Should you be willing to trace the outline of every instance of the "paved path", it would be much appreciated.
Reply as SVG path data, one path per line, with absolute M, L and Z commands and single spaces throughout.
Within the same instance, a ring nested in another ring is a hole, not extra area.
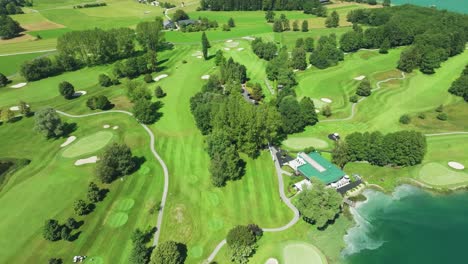
M 298 222 L 300 218 L 300 214 L 298 210 L 292 203 L 286 195 L 284 191 L 284 184 L 282 174 L 283 171 L 276 157 L 276 149 L 270 146 L 270 152 L 273 158 L 275 164 L 279 185 L 278 183 L 280 197 L 285 204 L 293 211 L 294 215 L 293 219 L 285 225 L 277 228 L 262 228 L 264 232 L 279 232 L 284 231 L 288 229 Z M 216 246 L 214 250 L 207 259 L 206 263 L 212 262 L 216 256 L 223 246 L 227 243 L 225 239 Z
M 272 88 L 270 83 L 268 79 L 266 77 L 265 80 L 264 80 L 267 87 L 272 95 L 276 94 L 275 93 L 273 88 Z
M 446 135 L 459 135 L 468 134 L 468 132 L 464 132 L 460 131 L 461 132 L 446 132 L 430 134 L 425 134 L 426 137 L 443 136 Z
M 153 133 L 146 124 L 139 123 L 147 132 L 150 137 L 150 144 L 149 146 L 153 155 L 158 161 L 163 169 L 164 175 L 164 188 L 162 197 L 161 202 L 161 208 L 158 215 L 156 227 L 156 231 L 154 235 L 153 246 L 157 246 L 159 239 L 163 216 L 165 206 L 168 192 L 169 182 L 169 175 L 167 167 L 163 160 L 156 151 L 154 147 L 155 143 L 155 137 Z M 80 115 L 74 115 L 70 114 L 60 111 L 56 110 L 56 112 L 64 116 L 72 118 L 81 118 L 98 115 L 116 113 L 120 113 L 128 115 L 133 117 L 133 114 L 129 112 L 121 110 L 113 110 L 88 114 Z
M 56 49 L 51 49 L 47 50 L 42 50 L 26 52 L 22 52 L 6 54 L 0 54 L 0 57 L 9 56 L 19 55 L 26 54 L 41 53 L 52 52 L 58 50 Z
M 345 118 L 337 119 L 332 119 L 320 120 L 320 122 L 330 122 L 347 121 L 353 119 L 356 113 L 356 110 L 357 104 L 361 102 L 367 98 L 368 97 L 362 97 L 357 103 L 353 103 L 352 106 L 351 111 L 351 115 Z M 376 86 L 378 87 L 372 90 L 372 93 L 381 89 L 381 84 L 387 82 L 394 80 L 402 80 L 406 78 L 406 76 L 404 72 L 401 72 L 402 77 L 394 78 L 390 78 L 377 82 Z

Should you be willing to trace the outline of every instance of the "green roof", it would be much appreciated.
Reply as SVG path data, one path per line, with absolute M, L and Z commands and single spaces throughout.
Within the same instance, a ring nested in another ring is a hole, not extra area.
M 326 184 L 329 184 L 337 181 L 343 177 L 346 174 L 336 166 L 324 158 L 317 152 L 312 152 L 308 154 L 302 153 L 298 154 L 306 163 L 298 167 L 298 171 L 303 175 L 310 180 L 313 176 L 317 178 Z

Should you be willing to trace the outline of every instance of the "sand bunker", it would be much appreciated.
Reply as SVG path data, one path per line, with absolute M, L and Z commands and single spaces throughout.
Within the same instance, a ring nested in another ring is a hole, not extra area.
M 316 114 L 317 113 L 320 113 L 320 110 L 319 109 L 315 109 Z
M 86 164 L 95 163 L 98 161 L 98 157 L 97 156 L 93 156 L 85 159 L 81 159 L 77 160 L 74 164 L 76 166 L 78 166 Z
M 252 41 L 256 39 L 255 38 L 248 36 L 246 36 L 241 38 Z
M 120 127 L 119 126 L 115 126 L 111 129 L 116 130 Z
M 327 103 L 331 103 L 333 101 L 331 99 L 327 98 L 321 98 L 320 100 L 323 102 Z
M 225 41 L 227 42 L 225 43 L 230 43 L 234 40 L 230 39 Z
M 12 111 L 19 111 L 19 109 L 20 111 L 19 106 L 15 106 L 8 108 Z
M 313 65 L 309 65 L 308 64 L 307 69 L 310 69 L 312 66 Z
M 298 72 L 300 70 L 298 69 L 294 69 L 293 72 Z
M 265 263 L 266 264 L 278 264 L 279 263 L 277 259 L 273 258 L 269 258 Z
M 107 129 L 110 128 L 110 125 L 106 124 L 102 126 L 104 127 L 103 128 Z
M 74 141 L 76 140 L 76 136 L 71 136 L 69 137 L 68 137 L 66 141 L 62 144 L 61 143 L 61 147 L 64 147 L 70 144 Z
M 27 83 L 18 83 L 18 84 L 10 86 L 12 88 L 21 88 L 27 85 Z
M 208 80 L 210 77 L 210 75 L 203 75 L 201 78 L 201 79 L 206 80 Z
M 362 75 L 361 76 L 355 77 L 354 80 L 356 80 L 360 81 L 364 79 L 365 79 L 366 76 Z
M 228 47 L 233 48 L 237 47 L 239 44 L 239 42 L 232 42 L 224 44 Z
M 197 56 L 201 56 L 202 54 L 202 52 L 200 51 L 196 51 L 196 52 L 192 54 L 192 56 L 197 57 Z
M 87 92 L 85 91 L 75 91 L 74 95 L 72 96 L 77 97 L 82 96 L 87 94 Z
M 236 50 L 240 51 L 244 50 L 244 48 L 239 48 Z
M 197 56 L 198 59 L 202 59 L 204 57 L 200 56 Z
M 163 74 L 161 75 L 160 75 L 154 78 L 155 83 L 156 82 L 160 81 L 160 80 L 165 78 L 169 76 L 167 74 Z
M 454 169 L 459 170 L 463 170 L 465 168 L 463 164 L 457 162 L 451 161 L 452 162 L 448 162 L 448 166 Z
M 229 51 L 231 49 L 229 48 L 224 48 L 224 50 Z

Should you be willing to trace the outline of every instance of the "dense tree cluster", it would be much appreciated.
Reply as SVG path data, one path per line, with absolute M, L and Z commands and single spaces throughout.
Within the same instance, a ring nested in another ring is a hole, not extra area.
M 136 166 L 132 153 L 130 149 L 127 145 L 114 143 L 105 150 L 99 162 L 98 160 L 96 171 L 98 178 L 104 183 L 110 183 L 118 177 L 130 174 L 134 170 Z
M 356 91 L 356 95 L 362 96 L 366 97 L 371 95 L 372 90 L 370 82 L 367 78 L 360 82 Z
M 200 17 L 199 19 L 192 24 L 179 23 L 181 24 L 179 24 L 181 32 L 194 32 L 205 31 L 211 29 L 215 29 L 219 27 L 218 22 L 215 20 L 209 20 L 208 18 L 204 17 Z
M 266 69 L 267 78 L 272 81 L 277 81 L 278 85 L 280 85 L 285 89 L 291 88 L 297 84 L 297 80 L 293 71 L 292 66 L 287 49 L 284 47 L 280 49 L 280 50 L 275 58 L 268 62 Z
M 93 96 L 88 99 L 86 103 L 87 107 L 91 109 L 92 110 L 100 109 L 101 110 L 106 110 L 110 108 L 111 107 L 111 103 L 106 96 L 102 95 L 98 95 L 100 96 Z
M 334 220 L 341 210 L 342 197 L 334 188 L 326 188 L 324 183 L 317 179 L 312 179 L 312 188 L 307 188 L 299 194 L 295 202 L 295 204 L 301 215 L 306 222 L 313 223 L 319 228 L 325 227 L 330 221 Z
M 137 229 L 133 232 L 132 237 L 132 247 L 129 259 L 129 263 L 132 264 L 144 264 L 149 263 L 150 259 L 151 253 L 152 248 L 147 247 L 146 244 L 150 241 L 151 237 L 151 230 L 143 231 L 139 229 Z
M 152 51 L 151 51 L 139 56 L 129 58 L 123 61 L 116 62 L 114 65 L 113 74 L 119 78 L 126 77 L 132 79 L 137 77 L 141 75 L 153 72 L 157 70 L 157 59 L 156 52 Z
M 463 71 L 460 77 L 454 81 L 448 91 L 453 94 L 457 96 L 463 97 L 466 102 L 468 102 L 468 64 Z
M 275 54 L 279 51 L 275 43 L 271 42 L 263 42 L 262 38 L 256 38 L 256 39 L 252 41 L 251 46 L 253 51 L 259 58 L 264 59 L 268 61 L 272 59 L 277 55 Z
M 339 18 L 340 20 L 338 13 L 335 11 L 333 11 L 327 18 L 325 21 L 325 23 L 326 27 L 331 28 L 335 28 L 339 26 Z
M 362 133 L 356 132 L 349 135 L 345 138 L 344 146 L 346 155 L 346 162 L 363 161 L 367 161 L 373 165 L 382 166 L 390 165 L 397 166 L 412 166 L 421 163 L 426 152 L 426 139 L 424 135 L 418 132 L 412 131 L 400 131 L 398 132 L 391 133 L 384 135 L 379 132 L 368 132 Z
M 231 261 L 235 263 L 241 263 L 239 264 L 247 263 L 249 258 L 254 254 L 257 247 L 256 242 L 260 239 L 264 232 L 255 224 L 251 224 L 247 226 L 242 226 L 240 225 L 233 228 L 228 232 L 226 239 L 229 249 L 231 256 Z
M 73 98 L 75 93 L 74 86 L 70 83 L 66 81 L 64 81 L 59 84 L 59 93 L 66 99 L 71 99 Z
M 290 22 L 287 18 L 285 14 L 281 14 L 279 19 L 275 19 L 273 22 L 273 32 L 280 32 L 287 31 L 291 30 L 290 26 Z
M 222 84 L 231 84 L 233 83 L 238 84 L 245 83 L 247 80 L 247 71 L 245 66 L 237 62 L 236 62 L 231 58 L 229 58 L 229 59 L 220 65 L 220 80 Z
M 4 87 L 10 82 L 9 80 L 4 74 L 0 73 L 0 87 Z
M 344 60 L 344 55 L 342 51 L 337 48 L 336 36 L 334 34 L 330 34 L 330 36 L 320 36 L 317 46 L 314 50 L 310 56 L 310 63 L 316 67 L 320 69 L 324 69 L 338 64 L 338 62 Z
M 21 75 L 28 81 L 35 81 L 62 73 L 64 69 L 60 65 L 54 58 L 54 60 L 48 57 L 40 57 L 42 58 L 37 58 L 33 60 L 24 62 L 21 66 L 20 71 Z
M 43 238 L 50 241 L 56 241 L 61 240 L 70 241 L 72 238 L 72 234 L 71 234 L 73 230 L 79 228 L 79 225 L 77 221 L 73 218 L 69 218 L 64 224 L 60 224 L 58 220 L 52 219 L 48 219 L 45 223 L 42 230 Z
M 292 52 L 291 65 L 293 69 L 304 70 L 307 68 L 307 64 L 306 53 L 305 49 L 303 47 L 294 48 Z
M 164 41 L 163 23 L 161 18 L 157 17 L 156 21 L 140 22 L 137 26 L 135 31 L 137 40 L 140 45 L 147 51 L 156 51 L 161 48 Z
M 293 95 L 287 95 L 279 101 L 278 111 L 280 112 L 282 119 L 282 131 L 287 134 L 290 134 L 303 131 L 306 126 L 311 125 L 315 125 L 318 121 L 318 119 L 313 101 L 308 97 L 303 97 L 299 103 Z
M 201 10 L 224 11 L 243 11 L 266 10 L 305 10 L 307 5 L 309 12 L 318 6 L 317 1 L 320 5 L 320 1 L 316 0 L 312 1 L 308 0 L 201 0 L 200 5 Z
M 0 0 L 0 15 L 6 15 L 23 14 L 21 7 L 26 6 L 32 6 L 33 2 L 32 0 Z
M 35 124 L 34 129 L 38 132 L 44 134 L 47 138 L 58 137 L 62 136 L 64 132 L 64 125 L 61 120 L 59 116 L 53 108 L 48 107 L 43 109 L 38 110 L 35 114 Z
M 190 18 L 188 14 L 183 10 L 181 9 L 177 9 L 174 13 L 172 17 L 172 20 L 176 22 L 180 21 L 181 20 L 186 20 Z
M 186 245 L 172 241 L 166 241 L 159 244 L 153 251 L 151 257 L 150 264 L 183 264 L 187 256 L 187 250 Z
M 19 35 L 20 32 L 24 31 L 24 30 L 17 21 L 14 20 L 10 17 L 6 15 L 0 15 L 0 39 L 8 39 L 13 38 Z
M 428 8 L 409 5 L 403 5 L 401 6 L 393 6 L 388 8 L 372 9 L 359 9 L 350 11 L 347 17 L 348 21 L 354 23 L 359 23 L 371 26 L 362 33 L 347 33 L 342 37 L 341 46 L 350 51 L 356 50 L 359 41 L 359 48 L 376 48 L 380 49 L 385 53 L 388 48 L 393 47 L 411 45 L 407 49 L 402 52 L 398 64 L 398 68 L 406 72 L 410 72 L 418 67 L 423 73 L 432 74 L 439 67 L 441 62 L 464 51 L 465 45 L 468 39 L 468 19 L 465 15 Z
M 312 14 L 317 16 L 320 17 L 326 17 L 327 15 L 327 8 L 319 1 L 321 0 L 311 0 L 305 2 L 303 7 L 304 13 L 308 14 Z
M 73 6 L 73 8 L 78 9 L 85 8 L 89 8 L 98 7 L 107 6 L 107 4 L 103 2 L 99 2 L 101 3 L 89 3 L 77 5 Z

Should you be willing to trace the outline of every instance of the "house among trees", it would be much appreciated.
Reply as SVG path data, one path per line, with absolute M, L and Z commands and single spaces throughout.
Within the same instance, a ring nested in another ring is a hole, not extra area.
M 193 25 L 197 23 L 199 21 L 188 19 L 184 20 L 180 20 L 177 22 L 180 27 L 188 26 L 189 25 Z
M 297 175 L 303 175 L 307 181 L 311 181 L 311 179 L 315 177 L 325 184 L 337 189 L 342 187 L 350 183 L 350 179 L 348 175 L 343 171 L 333 164 L 324 158 L 323 158 L 318 152 L 314 151 L 308 154 L 302 152 L 298 153 L 297 158 L 285 164 L 289 166 L 294 170 Z
M 176 28 L 175 23 L 171 20 L 166 20 L 163 22 L 163 26 L 165 30 L 169 30 L 174 29 Z

